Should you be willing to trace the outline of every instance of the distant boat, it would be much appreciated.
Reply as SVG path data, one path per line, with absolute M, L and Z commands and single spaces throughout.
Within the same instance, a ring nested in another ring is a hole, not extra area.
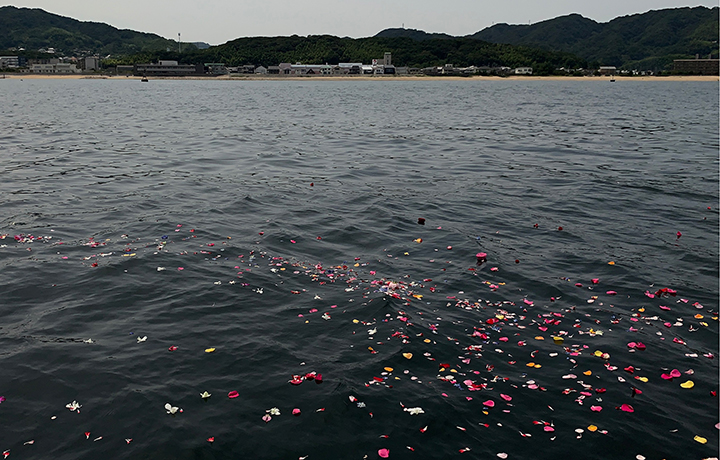
M 147 82 L 149 81 L 147 77 L 146 76 L 142 76 L 144 77 L 141 80 L 141 82 Z
M 615 77 L 613 76 L 611 76 L 610 82 L 615 82 Z

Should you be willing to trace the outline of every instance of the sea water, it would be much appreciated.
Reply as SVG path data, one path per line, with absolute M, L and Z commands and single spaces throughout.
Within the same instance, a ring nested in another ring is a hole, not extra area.
M 709 458 L 718 455 L 718 82 L 626 81 L 247 81 L 23 80 L 12 78 L 0 82 L 0 196 L 0 397 L 0 448 L 13 458 L 296 459 L 422 458 L 599 459 Z

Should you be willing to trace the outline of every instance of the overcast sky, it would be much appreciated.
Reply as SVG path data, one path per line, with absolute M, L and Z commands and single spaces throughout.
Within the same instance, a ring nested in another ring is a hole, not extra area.
M 524 24 L 533 23 L 572 13 L 578 13 L 599 22 L 607 22 L 616 17 L 660 9 L 690 6 L 717 6 L 719 2 L 705 1 L 684 2 L 680 0 L 111 0 L 19 0 L 11 4 L 18 7 L 40 8 L 49 12 L 85 21 L 103 22 L 118 28 L 154 33 L 175 40 L 179 32 L 183 41 L 201 41 L 216 45 L 239 37 L 260 36 L 318 35 L 323 34 L 355 38 L 372 36 L 385 28 L 403 27 L 457 35 L 472 34 L 495 23 Z

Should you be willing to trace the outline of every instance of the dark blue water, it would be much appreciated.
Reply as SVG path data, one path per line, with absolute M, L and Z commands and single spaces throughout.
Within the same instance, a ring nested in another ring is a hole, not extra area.
M 374 459 L 387 448 L 391 459 L 506 458 L 515 459 L 696 459 L 718 457 L 718 84 L 697 82 L 373 82 L 278 82 L 51 80 L 8 79 L 0 82 L 0 238 L 0 448 L 12 458 L 43 459 L 147 458 L 152 459 Z M 65 407 L 74 400 L 82 406 L 77 413 Z M 281 413 L 263 421 L 273 407 Z

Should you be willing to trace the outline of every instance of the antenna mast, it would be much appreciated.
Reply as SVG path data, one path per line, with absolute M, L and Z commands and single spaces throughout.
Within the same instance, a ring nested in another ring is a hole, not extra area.
M 180 55 L 181 51 L 181 35 L 182 34 L 178 33 L 178 52 Z

